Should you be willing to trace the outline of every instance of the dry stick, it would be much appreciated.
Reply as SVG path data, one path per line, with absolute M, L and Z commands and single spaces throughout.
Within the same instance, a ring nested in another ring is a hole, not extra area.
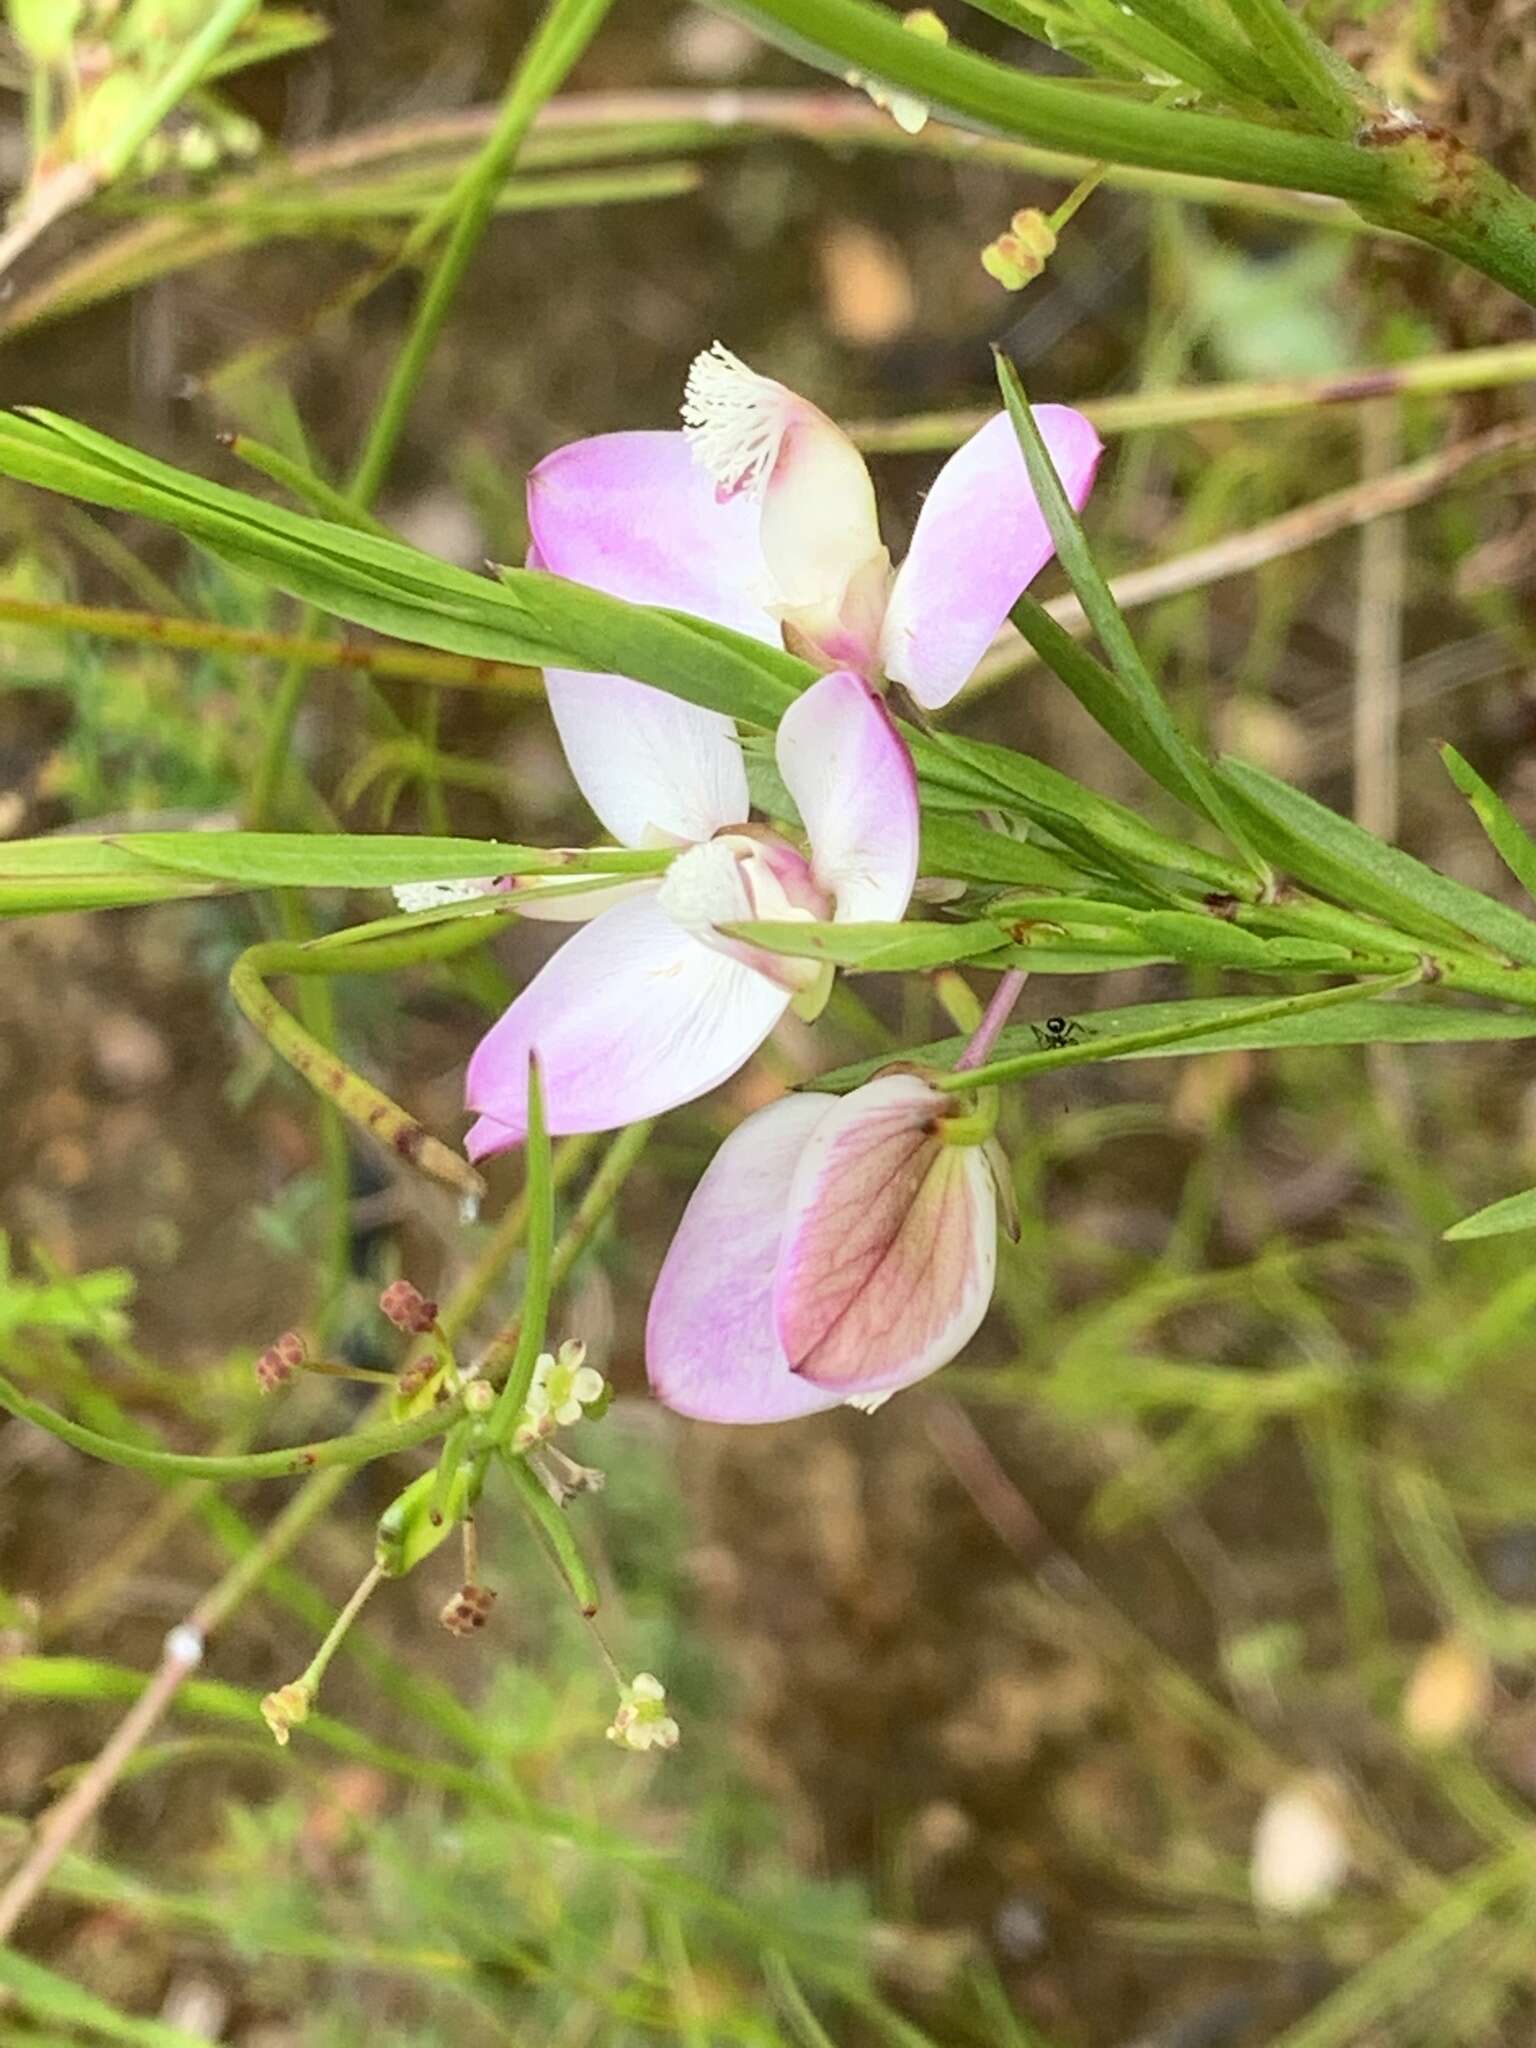
M 1355 626 L 1353 814 L 1357 823 L 1388 843 L 1396 840 L 1398 811 L 1398 739 L 1401 709 L 1402 634 L 1406 563 L 1402 513 L 1394 512 L 1369 521 L 1361 532 Z M 1388 477 L 1400 443 L 1397 403 L 1383 399 L 1364 407 L 1360 421 L 1363 477 L 1368 484 Z
M 1111 587 L 1120 607 L 1129 609 L 1193 591 L 1258 568 L 1355 527 L 1401 513 L 1429 499 L 1472 468 L 1503 466 L 1536 448 L 1536 423 L 1506 425 L 1454 444 L 1421 461 L 1330 494 L 1258 526 L 1164 562 L 1114 578 Z M 986 689 L 1036 663 L 1035 652 L 1011 637 L 1007 645 L 993 648 L 970 687 L 971 693 Z M 1078 600 L 1063 596 L 1046 605 L 1052 617 L 1075 637 L 1086 638 L 1091 630 Z
M 307 668 L 333 668 L 358 671 L 385 678 L 488 690 L 518 696 L 542 696 L 542 683 L 536 670 L 489 660 L 416 649 L 295 636 L 140 611 L 0 596 L 0 621 L 193 652 L 222 653 L 287 660 Z
M 161 1662 L 98 1756 L 40 1821 L 31 1850 L 0 1895 L 0 1944 L 4 1943 L 44 1886 L 56 1865 L 113 1788 L 124 1767 L 171 1704 L 182 1682 L 200 1664 L 206 1640 L 240 1605 L 270 1568 L 282 1560 L 343 1489 L 353 1469 L 341 1467 L 313 1475 L 251 1549 L 235 1562 L 167 1638 Z M 642 1151 L 651 1127 L 648 1123 L 621 1132 L 610 1147 L 553 1254 L 554 1285 L 568 1276 Z M 496 1243 L 506 1256 L 514 1249 L 515 1235 L 506 1225 L 497 1228 Z M 486 1274 L 478 1266 L 466 1285 L 481 1299 L 486 1289 Z M 453 1302 L 442 1319 L 457 1328 L 463 1320 L 463 1305 Z M 382 1400 L 363 1419 L 364 1427 L 384 1405 Z M 519 1201 L 517 1212 L 525 1224 L 528 1204 Z M 573 1147 L 565 1156 L 579 1161 L 583 1148 Z

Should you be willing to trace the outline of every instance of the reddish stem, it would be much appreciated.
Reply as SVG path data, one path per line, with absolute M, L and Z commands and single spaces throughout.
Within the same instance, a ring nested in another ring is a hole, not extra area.
M 988 1059 L 1000 1034 L 1010 1017 L 1028 977 L 1026 970 L 1008 970 L 1001 978 L 971 1039 L 955 1063 L 955 1071 L 967 1070 L 981 1065 Z

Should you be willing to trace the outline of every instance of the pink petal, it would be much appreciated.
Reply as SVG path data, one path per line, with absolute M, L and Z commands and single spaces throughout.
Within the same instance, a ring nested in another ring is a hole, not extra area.
M 758 540 L 758 508 L 746 497 L 717 500 L 713 480 L 695 461 L 681 432 L 615 432 L 558 448 L 531 471 L 526 488 L 530 529 L 540 567 L 628 601 L 685 611 L 777 645 L 780 633 L 761 602 L 766 572 Z
M 619 903 L 579 931 L 555 954 L 476 1048 L 467 1072 L 467 1106 L 479 1116 L 465 1143 L 471 1157 L 481 1159 L 520 1142 L 525 1134 L 526 1069 L 529 1050 L 538 1051 L 550 1130 L 556 1134 L 607 1130 L 645 1118 L 699 1097 L 734 1074 L 765 1039 L 789 1002 L 788 991 L 687 934 L 662 912 L 652 894 Z
M 946 1146 L 932 1132 L 943 1099 L 915 1075 L 888 1075 L 860 1088 L 837 1104 L 812 1133 L 793 1178 L 774 1292 L 774 1314 L 779 1335 L 796 1373 L 824 1390 L 850 1394 L 890 1391 L 920 1379 L 955 1357 L 979 1326 L 992 1295 L 996 1253 L 996 1194 L 981 1148 Z
M 720 828 L 745 823 L 750 809 L 745 764 L 731 720 L 638 682 L 618 677 L 549 669 L 544 673 L 549 703 L 573 777 L 603 826 L 623 845 L 635 847 L 706 841 Z
M 774 1330 L 771 1290 L 789 1187 L 806 1142 L 834 1104 L 827 1096 L 788 1096 L 747 1119 L 722 1145 L 696 1188 L 672 1242 L 654 1290 L 647 1322 L 646 1347 L 649 1380 L 658 1399 L 677 1412 L 701 1420 L 726 1423 L 776 1422 L 834 1407 L 841 1398 L 794 1375 Z
M 1053 555 L 1053 542 L 1032 488 L 1011 420 L 1005 413 L 994 417 L 954 453 L 941 469 L 920 511 L 910 551 L 893 585 L 882 634 L 882 661 L 888 677 L 907 686 L 920 703 L 934 709 L 951 701 L 969 677 L 1018 598 Z M 1035 418 L 1074 509 L 1080 509 L 1089 494 L 1103 446 L 1089 420 L 1067 406 L 1036 406 Z
M 759 599 L 766 578 L 752 505 L 717 501 L 711 481 L 694 461 L 681 432 L 633 432 L 593 437 L 556 450 L 529 474 L 527 495 L 532 544 L 529 564 L 633 602 L 685 610 L 777 645 L 780 633 Z M 625 845 L 698 840 L 749 815 L 745 773 L 732 720 L 636 682 L 551 669 L 545 673 L 552 709 L 574 778 L 604 826 Z
M 878 695 L 852 671 L 838 671 L 821 678 L 794 703 L 781 719 L 776 745 L 779 769 L 798 807 L 810 838 L 814 879 L 835 899 L 837 918 L 844 921 L 899 921 L 906 911 L 917 871 L 920 814 L 912 762 Z

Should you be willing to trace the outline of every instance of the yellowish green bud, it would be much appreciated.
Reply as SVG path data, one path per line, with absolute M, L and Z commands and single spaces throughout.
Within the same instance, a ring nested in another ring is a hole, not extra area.
M 1018 210 L 1012 217 L 1009 230 L 982 249 L 980 259 L 984 269 L 1008 291 L 1018 291 L 1041 274 L 1056 246 L 1057 238 L 1048 218 L 1036 208 Z
M 314 1705 L 314 1688 L 303 1679 L 287 1684 L 266 1696 L 261 1703 L 261 1713 L 277 1743 L 282 1747 L 288 1744 L 292 1730 L 306 1721 Z

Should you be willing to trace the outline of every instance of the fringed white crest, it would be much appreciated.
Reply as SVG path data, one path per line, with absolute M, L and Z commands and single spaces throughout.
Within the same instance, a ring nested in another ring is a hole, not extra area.
M 722 495 L 733 496 L 743 491 L 760 498 L 773 471 L 796 398 L 782 385 L 753 371 L 718 340 L 693 359 L 687 377 L 682 407 L 683 431 L 696 460 L 713 476 Z

